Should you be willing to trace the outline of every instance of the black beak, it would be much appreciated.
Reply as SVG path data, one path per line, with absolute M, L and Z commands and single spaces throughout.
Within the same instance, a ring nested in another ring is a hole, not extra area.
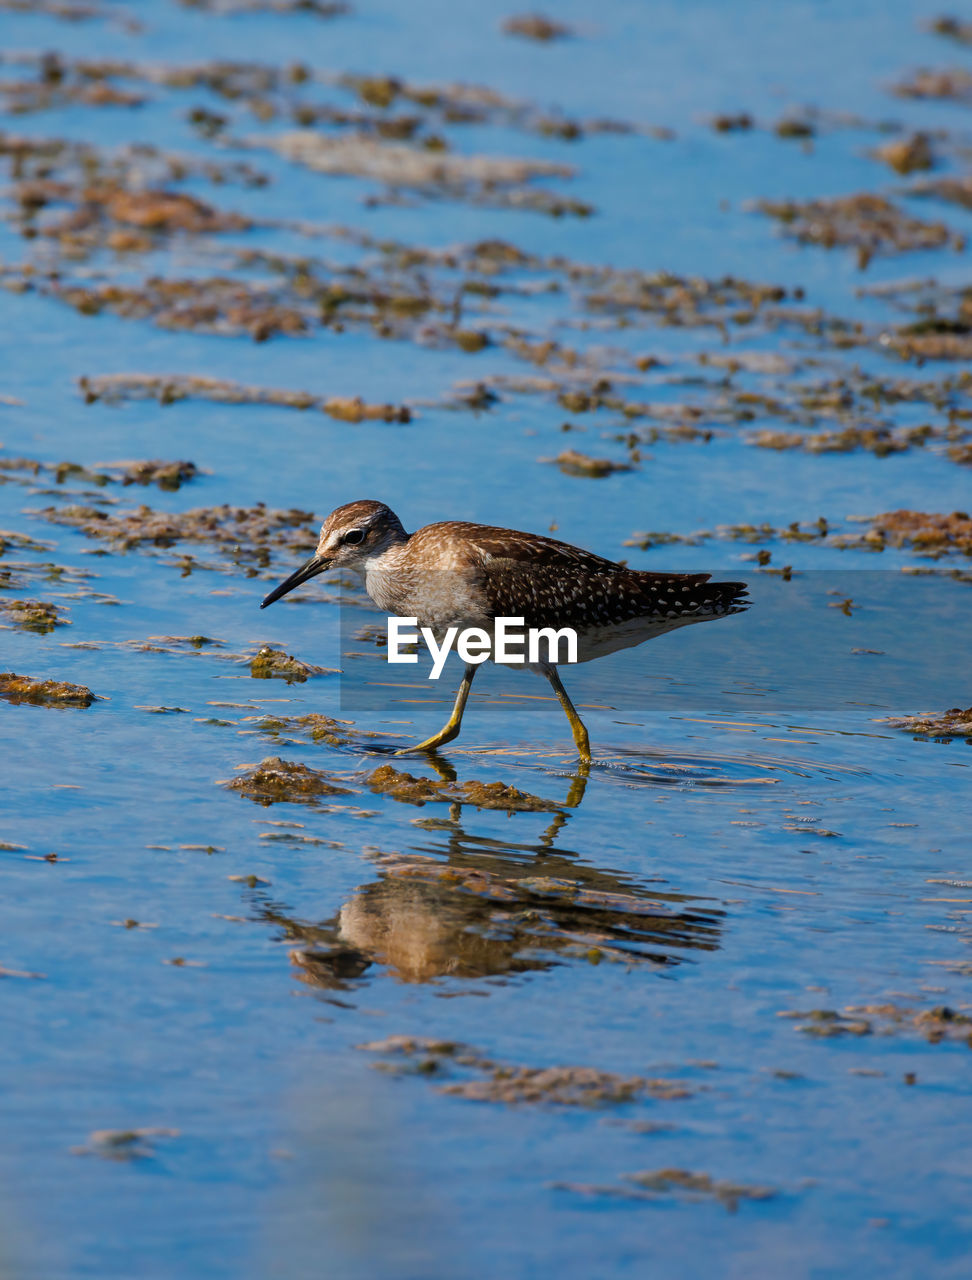
M 266 607 L 282 597 L 298 586 L 328 569 L 332 559 L 316 554 L 268 594 L 261 603 L 261 609 Z

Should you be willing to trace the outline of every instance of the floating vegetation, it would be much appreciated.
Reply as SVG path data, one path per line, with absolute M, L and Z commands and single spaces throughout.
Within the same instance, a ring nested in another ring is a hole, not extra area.
M 336 720 L 320 713 L 309 713 L 304 715 L 290 717 L 270 716 L 259 719 L 255 726 L 258 731 L 274 740 L 280 740 L 283 735 L 297 735 L 315 743 L 324 742 L 332 746 L 341 746 L 352 740 L 363 738 L 388 737 L 375 731 L 355 728 L 353 721 Z
M 104 19 L 117 24 L 131 34 L 142 31 L 142 24 L 128 11 L 113 3 L 108 5 L 89 3 L 84 0 L 0 0 L 0 10 L 17 13 L 41 14 L 63 21 L 73 23 Z
M 614 473 L 630 471 L 634 468 L 630 464 L 615 462 L 610 459 L 593 457 L 574 449 L 564 451 L 554 459 L 543 459 L 543 461 L 551 461 L 557 465 L 564 474 L 593 478 L 603 478 Z
M 120 88 L 110 82 L 107 75 L 91 76 L 78 72 L 74 66 L 64 61 L 55 53 L 47 53 L 36 59 L 25 59 L 33 62 L 36 73 L 34 77 L 0 81 L 0 101 L 6 114 L 18 115 L 68 106 L 109 107 L 141 107 L 146 99 L 142 94 Z
M 904 1031 L 917 1031 L 930 1043 L 935 1044 L 950 1040 L 960 1040 L 972 1046 L 972 1016 L 943 1005 L 923 1010 L 888 1002 L 846 1007 L 845 1011 L 817 1009 L 805 1013 L 793 1010 L 781 1011 L 778 1016 L 795 1019 L 807 1018 L 807 1022 L 796 1027 L 797 1031 L 824 1038 L 846 1035 L 862 1036 L 871 1034 L 892 1035 Z
M 542 14 L 511 16 L 503 22 L 502 29 L 504 33 L 542 43 L 547 43 L 572 36 L 574 33 L 571 28 Z
M 6 614 L 13 626 L 20 630 L 34 632 L 38 634 L 49 634 L 58 626 L 70 625 L 69 620 L 63 617 L 63 611 L 57 606 L 48 602 L 33 600 L 13 600 L 0 598 L 0 613 Z
M 962 68 L 932 69 L 923 68 L 907 79 L 894 86 L 894 91 L 897 95 L 905 98 L 926 99 L 945 99 L 963 102 L 972 101 L 972 72 Z
M 559 812 L 563 807 L 500 782 L 487 784 L 477 781 L 469 781 L 461 784 L 415 776 L 386 764 L 378 767 L 366 779 L 367 786 L 377 794 L 386 794 L 399 801 L 420 806 L 431 802 L 468 804 L 481 809 L 496 809 L 508 812 Z
M 72 461 L 45 463 L 35 459 L 0 457 L 0 473 L 12 473 L 24 483 L 41 479 L 49 479 L 59 486 L 71 483 L 90 485 L 100 488 L 116 483 L 126 486 L 137 484 L 144 486 L 155 484 L 162 490 L 175 491 L 198 475 L 198 469 L 192 461 L 131 460 L 100 464 L 95 471 Z M 0 541 L 6 536 L 0 533 Z
M 264 646 L 250 662 L 251 677 L 260 679 L 275 678 L 282 678 L 288 683 L 304 683 L 312 676 L 332 673 L 329 669 L 313 666 L 287 654 L 283 651 Z
M 638 316 L 651 317 L 665 325 L 684 327 L 713 326 L 721 329 L 734 321 L 750 324 L 768 307 L 782 302 L 791 296 L 796 302 L 803 299 L 802 289 L 790 293 L 782 286 L 752 282 L 729 276 L 711 280 L 700 277 L 686 277 L 667 272 L 650 272 L 570 264 L 567 277 L 582 290 L 582 305 L 594 313 L 612 316 L 624 315 L 630 322 Z
M 956 204 L 967 209 L 972 209 L 972 176 L 964 175 L 956 177 L 944 177 L 932 180 L 925 180 L 915 184 L 909 188 L 909 194 L 919 196 L 929 196 Z
M 870 1035 L 873 1029 L 872 1024 L 869 1020 L 840 1013 L 836 1010 L 814 1009 L 809 1011 L 785 1010 L 778 1013 L 779 1017 L 793 1019 L 807 1019 L 797 1026 L 796 1030 L 808 1035 L 823 1038 L 832 1038 L 847 1035 L 861 1036 Z
M 589 205 L 528 186 L 534 179 L 551 177 L 570 178 L 575 173 L 571 166 L 546 160 L 478 155 L 461 155 L 437 148 L 415 147 L 399 142 L 381 140 L 362 134 L 335 137 L 310 130 L 296 130 L 276 135 L 253 135 L 244 140 L 250 147 L 270 149 L 292 161 L 320 173 L 363 177 L 384 183 L 391 188 L 413 188 L 426 197 L 464 200 L 483 205 L 533 210 L 555 216 L 587 216 L 594 211 Z
M 967 513 L 955 512 L 948 515 L 901 510 L 864 517 L 849 517 L 850 523 L 866 526 L 861 532 L 851 532 L 823 518 L 810 524 L 795 522 L 788 526 L 778 527 L 768 523 L 718 526 L 712 530 L 700 530 L 687 534 L 648 531 L 635 533 L 622 544 L 645 550 L 658 546 L 677 544 L 697 546 L 713 539 L 758 544 L 776 540 L 786 543 L 814 543 L 840 550 L 862 550 L 880 552 L 890 547 L 907 550 L 921 557 L 937 559 L 950 555 L 972 555 L 972 526 Z
M 279 335 L 304 335 L 309 329 L 309 317 L 295 307 L 278 303 L 270 289 L 253 286 L 225 277 L 194 279 L 165 279 L 150 276 L 141 287 L 126 287 L 111 284 L 54 286 L 50 291 L 84 315 L 97 315 L 104 311 L 134 319 L 150 319 L 160 327 L 228 335 L 247 334 L 259 343 Z M 46 292 L 44 285 L 38 282 L 39 291 Z
M 891 546 L 910 549 L 917 554 L 934 558 L 955 553 L 972 557 L 972 516 L 964 512 L 954 512 L 947 514 L 919 512 L 903 509 L 871 517 L 871 531 Z
M 10 672 L 0 673 L 0 697 L 14 704 L 25 703 L 34 705 L 56 707 L 89 707 L 97 698 L 88 687 L 57 680 L 38 680 Z
M 242 766 L 246 771 L 239 776 L 222 784 L 230 790 L 236 791 L 262 805 L 267 806 L 277 802 L 314 803 L 323 797 L 352 794 L 347 788 L 339 785 L 326 773 L 296 762 L 286 761 L 279 757 L 267 757 L 256 766 Z
M 16 561 L 6 559 L 6 552 L 12 547 L 22 547 L 33 552 L 50 552 L 49 545 L 36 543 L 33 539 L 25 538 L 19 543 L 16 535 L 8 531 L 0 531 L 0 558 L 4 558 L 0 570 L 0 591 L 22 590 L 30 584 L 42 590 L 49 588 L 50 584 L 56 584 L 59 589 L 69 585 L 76 588 L 75 596 L 96 594 L 86 585 L 95 574 L 69 566 L 56 564 L 50 561 L 22 560 Z
M 874 256 L 950 247 L 956 250 L 964 249 L 965 239 L 940 222 L 926 222 L 908 215 L 885 196 L 868 193 L 849 196 L 805 201 L 758 201 L 755 208 L 781 222 L 784 233 L 802 244 L 816 245 L 826 248 L 847 247 L 857 250 L 859 268 L 864 269 Z
M 633 1076 L 628 1077 L 590 1067 L 558 1067 L 536 1068 L 496 1063 L 477 1049 L 460 1043 L 423 1037 L 389 1036 L 382 1040 L 360 1044 L 358 1049 L 407 1060 L 410 1073 L 434 1076 L 452 1066 L 480 1072 L 482 1077 L 440 1085 L 439 1092 L 472 1100 L 513 1105 L 552 1105 L 570 1107 L 601 1107 L 629 1103 L 645 1096 L 665 1099 L 690 1097 L 693 1091 L 684 1082 Z
M 904 138 L 892 140 L 876 148 L 873 154 L 900 174 L 905 175 L 918 171 L 931 170 L 935 164 L 935 158 L 928 133 L 917 132 Z
M 227 16 L 245 13 L 264 12 L 278 14 L 308 13 L 321 18 L 329 19 L 348 14 L 351 10 L 351 5 L 337 0 L 179 0 L 181 6 L 220 16 Z
M 157 233 L 172 234 L 182 232 L 192 235 L 247 230 L 251 221 L 237 214 L 221 212 L 200 199 L 181 193 L 163 190 L 128 190 L 106 185 L 102 187 L 86 186 L 82 192 L 74 192 L 65 184 L 34 182 L 21 184 L 16 193 L 19 203 L 34 210 L 65 203 L 77 203 L 74 211 L 59 218 L 33 224 L 37 234 L 57 239 L 76 248 L 87 241 L 90 247 L 104 246 L 120 251 L 146 251 L 157 243 Z M 131 234 L 131 227 L 146 235 Z
M 939 316 L 933 316 L 882 335 L 881 344 L 905 360 L 913 361 L 920 365 L 929 360 L 966 361 L 972 358 L 972 325 L 968 325 L 965 320 L 954 320 Z
M 809 454 L 848 453 L 865 450 L 879 457 L 885 457 L 923 445 L 935 433 L 930 426 L 893 429 L 882 426 L 863 425 L 844 428 L 838 431 L 818 432 L 812 435 L 766 429 L 752 433 L 747 438 L 748 442 L 759 447 L 777 450 L 800 449 Z
M 223 506 L 193 509 L 182 513 L 161 512 L 145 506 L 129 511 L 110 513 L 94 507 L 78 505 L 45 508 L 36 514 L 52 523 L 77 529 L 89 537 L 113 544 L 114 549 L 125 550 L 146 546 L 171 547 L 180 542 L 210 544 L 230 553 L 234 562 L 252 560 L 262 567 L 269 566 L 272 550 L 304 552 L 316 546 L 318 538 L 313 514 L 299 509 L 275 510 L 259 504 L 251 508 Z
M 938 715 L 929 714 L 891 718 L 880 721 L 895 728 L 907 731 L 918 737 L 923 737 L 947 743 L 957 738 L 972 741 L 972 709 L 952 708 Z
M 741 132 L 746 132 L 754 128 L 754 119 L 747 113 L 738 113 L 736 114 L 719 114 L 713 117 L 710 122 L 712 128 L 718 133 Z
M 167 151 L 146 142 L 104 148 L 90 142 L 72 139 L 20 136 L 3 132 L 0 136 L 0 156 L 8 157 L 16 184 L 10 193 L 18 206 L 20 232 L 29 238 L 36 232 L 35 215 L 50 203 L 66 202 L 80 206 L 85 203 L 85 193 L 89 187 L 99 194 L 101 204 L 113 193 L 137 193 L 150 189 L 165 189 L 171 184 L 197 178 L 217 185 L 236 184 L 248 187 L 262 187 L 268 182 L 267 174 L 240 160 L 214 160 L 190 154 Z
M 98 1130 L 91 1133 L 86 1145 L 71 1148 L 72 1154 L 98 1156 L 104 1159 L 123 1163 L 152 1158 L 156 1153 L 155 1139 L 179 1136 L 180 1130 L 160 1127 L 143 1127 L 124 1130 Z
M 251 386 L 230 380 L 194 375 L 113 374 L 79 378 L 79 387 L 88 404 L 98 401 L 115 404 L 131 400 L 150 399 L 166 405 L 189 399 L 199 399 L 231 404 L 266 404 L 303 410 L 317 409 L 339 420 L 351 422 L 374 421 L 409 423 L 413 412 L 404 405 L 368 404 L 359 397 L 322 397 L 303 392 Z
M 928 29 L 934 33 L 957 41 L 963 44 L 972 44 L 972 22 L 965 21 L 952 15 L 943 15 L 932 20 L 928 25 Z
M 691 1199 L 709 1197 L 717 1199 L 732 1213 L 736 1212 L 741 1201 L 764 1201 L 778 1196 L 778 1191 L 772 1187 L 746 1184 L 713 1178 L 708 1173 L 698 1173 L 672 1168 L 665 1168 L 654 1171 L 644 1171 L 623 1175 L 626 1179 L 644 1190 L 666 1194 L 673 1193 L 683 1193 Z
M 500 1103 L 508 1105 L 531 1104 L 594 1107 L 629 1103 L 648 1091 L 657 1097 L 659 1088 L 668 1090 L 670 1082 L 650 1082 L 641 1077 L 624 1077 L 594 1068 L 570 1067 L 537 1068 L 496 1066 L 485 1079 L 465 1081 L 443 1085 L 440 1092 L 476 1101 Z M 690 1096 L 690 1090 L 676 1085 L 677 1096 Z
M 816 125 L 810 120 L 803 117 L 785 116 L 774 125 L 774 132 L 779 138 L 804 140 L 815 137 L 817 130 Z
M 144 486 L 155 484 L 163 491 L 176 491 L 184 484 L 195 478 L 199 473 L 194 463 L 187 461 L 166 462 L 161 460 L 152 460 L 125 464 L 121 474 L 122 485 L 138 484 Z

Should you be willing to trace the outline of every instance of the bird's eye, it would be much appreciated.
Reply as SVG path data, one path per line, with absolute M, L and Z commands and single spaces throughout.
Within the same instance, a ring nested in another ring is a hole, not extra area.
M 343 537 L 343 543 L 350 545 L 356 545 L 361 543 L 364 539 L 365 535 L 365 531 L 360 529 L 354 529 L 347 532 Z

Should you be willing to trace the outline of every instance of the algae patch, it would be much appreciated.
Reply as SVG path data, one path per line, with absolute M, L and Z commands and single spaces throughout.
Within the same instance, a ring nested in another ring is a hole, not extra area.
M 496 1062 L 475 1048 L 461 1043 L 424 1037 L 390 1036 L 385 1039 L 358 1045 L 361 1050 L 381 1054 L 393 1061 L 382 1065 L 394 1070 L 394 1059 L 404 1060 L 404 1068 L 410 1073 L 437 1076 L 453 1067 L 478 1072 L 478 1078 L 458 1080 L 439 1086 L 438 1092 L 475 1101 L 515 1105 L 550 1105 L 563 1107 L 596 1108 L 625 1104 L 647 1097 L 666 1099 L 690 1097 L 692 1092 L 683 1082 L 639 1076 L 625 1076 L 591 1067 L 566 1066 L 530 1067 Z
M 79 378 L 79 387 L 87 403 L 101 401 L 112 404 L 145 399 L 154 400 L 163 405 L 194 399 L 237 405 L 262 404 L 305 410 L 314 409 L 338 420 L 349 422 L 377 421 L 407 423 L 412 420 L 412 411 L 404 405 L 368 403 L 359 396 L 320 396 L 301 391 L 252 386 L 230 380 L 196 375 L 156 375 L 135 373 L 91 376 Z M 188 466 L 193 464 L 168 464 Z M 137 464 L 146 467 L 153 464 Z
M 540 13 L 523 15 L 515 15 L 503 21 L 502 29 L 505 34 L 522 38 L 541 43 L 545 43 L 569 37 L 574 34 L 570 27 L 547 16 Z
M 72 1154 L 97 1156 L 107 1160 L 124 1163 L 152 1158 L 156 1153 L 156 1139 L 178 1137 L 180 1130 L 158 1127 L 142 1127 L 134 1129 L 110 1130 L 98 1130 L 91 1133 L 85 1145 L 71 1148 Z
M 781 224 L 784 234 L 806 245 L 815 245 L 826 248 L 848 247 L 857 250 L 859 266 L 863 269 L 874 256 L 950 247 L 956 250 L 964 248 L 964 238 L 940 222 L 929 222 L 910 216 L 885 196 L 869 193 L 826 199 L 773 201 L 763 200 L 757 203 L 758 210 L 774 218 Z
M 881 721 L 894 728 L 907 731 L 917 736 L 947 743 L 957 738 L 972 742 L 972 707 L 964 709 L 956 707 L 939 714 L 929 714 L 888 718 Z
M 49 634 L 58 626 L 70 625 L 69 620 L 63 617 L 63 610 L 56 605 L 47 602 L 34 600 L 10 600 L 0 599 L 0 612 L 9 617 L 13 626 L 20 630 L 43 634 Z
M 306 682 L 308 678 L 317 675 L 334 673 L 329 669 L 323 668 L 306 663 L 282 651 L 263 646 L 250 662 L 251 677 L 260 679 L 283 678 L 288 684 Z
M 434 802 L 468 804 L 481 809 L 494 809 L 509 812 L 559 812 L 563 807 L 500 782 L 486 784 L 478 781 L 470 781 L 460 784 L 442 780 L 435 781 L 398 770 L 388 764 L 377 767 L 366 779 L 367 785 L 375 794 L 386 794 L 399 801 L 420 806 Z
M 7 672 L 0 674 L 0 696 L 13 704 L 22 703 L 54 707 L 88 707 L 98 699 L 86 686 L 51 679 L 39 680 Z
M 244 767 L 246 772 L 222 785 L 266 806 L 278 802 L 312 803 L 325 796 L 353 794 L 348 789 L 334 782 L 330 775 L 302 764 L 277 757 L 268 757 L 254 767 Z

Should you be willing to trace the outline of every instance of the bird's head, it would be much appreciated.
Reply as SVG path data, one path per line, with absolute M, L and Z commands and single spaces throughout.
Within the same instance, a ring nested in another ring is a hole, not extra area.
M 329 569 L 363 569 L 368 560 L 381 555 L 392 546 L 408 538 L 397 516 L 387 505 L 373 500 L 359 500 L 336 508 L 323 522 L 315 555 L 265 597 L 260 608 L 266 607 L 311 578 Z

